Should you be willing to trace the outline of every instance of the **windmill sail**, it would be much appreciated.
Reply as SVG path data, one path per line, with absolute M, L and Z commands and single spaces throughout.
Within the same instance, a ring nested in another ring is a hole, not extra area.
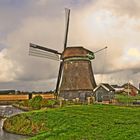
M 65 35 L 64 46 L 64 50 L 65 50 L 67 46 L 68 32 L 69 28 L 70 14 L 70 9 L 65 8 L 67 9 L 65 9 L 66 17 L 66 28 Z
M 38 57 L 46 58 L 59 61 L 60 59 L 60 54 L 62 54 L 57 51 L 49 48 L 44 47 L 34 44 L 30 43 L 29 51 L 29 55 L 35 56 Z
M 68 32 L 69 27 L 70 13 L 70 9 L 65 8 L 67 9 L 65 9 L 66 17 L 66 28 L 65 33 L 64 46 L 64 52 L 67 46 Z M 56 88 L 55 92 L 56 92 L 57 95 L 58 93 L 58 91 L 60 82 L 63 69 L 64 61 L 65 60 L 62 60 L 59 67 L 59 71 L 57 81 Z
M 99 52 L 105 49 L 107 49 L 107 45 L 106 47 L 100 49 L 94 52 L 94 54 Z
M 63 68 L 63 64 L 64 64 L 62 60 L 60 64 L 59 71 L 57 81 L 56 88 L 55 92 L 58 94 L 59 83 L 60 83 L 62 72 Z

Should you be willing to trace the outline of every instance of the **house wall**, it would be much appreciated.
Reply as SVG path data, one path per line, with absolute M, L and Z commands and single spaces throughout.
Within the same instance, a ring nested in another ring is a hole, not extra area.
M 129 88 L 127 84 L 124 88 L 124 90 L 126 93 L 130 93 L 128 94 L 134 96 L 138 94 L 138 90 L 132 86 L 130 85 L 129 84 Z

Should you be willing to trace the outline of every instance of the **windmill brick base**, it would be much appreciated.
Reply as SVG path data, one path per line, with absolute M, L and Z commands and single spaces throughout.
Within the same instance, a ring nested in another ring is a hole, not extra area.
M 78 98 L 81 100 L 79 101 L 83 101 L 87 100 L 87 97 L 89 97 L 93 96 L 93 91 L 92 90 L 90 91 L 86 91 L 80 90 L 82 91 L 78 90 L 74 90 L 76 91 L 61 91 L 59 97 L 63 97 L 62 98 L 70 100 Z

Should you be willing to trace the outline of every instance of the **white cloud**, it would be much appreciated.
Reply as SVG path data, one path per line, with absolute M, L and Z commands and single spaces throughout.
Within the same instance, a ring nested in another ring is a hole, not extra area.
M 0 82 L 7 82 L 12 81 L 16 78 L 16 74 L 20 72 L 21 70 L 19 67 L 19 66 L 14 65 L 14 62 L 6 57 L 7 55 L 7 49 L 3 49 L 0 53 L 0 68 L 1 66 L 0 73 Z
M 139 50 L 136 48 L 129 48 L 127 54 L 129 55 L 127 56 L 133 57 L 140 58 L 140 50 Z

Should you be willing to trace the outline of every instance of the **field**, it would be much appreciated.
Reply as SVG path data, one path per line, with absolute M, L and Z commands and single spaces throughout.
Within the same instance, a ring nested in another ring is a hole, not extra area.
M 33 137 L 29 140 L 132 140 L 130 139 L 136 140 L 140 140 L 140 108 L 136 107 L 123 107 L 108 105 L 77 105 L 72 106 L 54 109 L 30 112 L 21 114 L 13 117 L 6 120 L 4 127 L 9 131 L 16 133 L 31 135 L 36 135 Z
M 140 95 L 134 96 L 129 96 L 120 94 L 116 94 L 115 96 L 115 100 L 116 98 L 118 102 L 124 104 L 133 104 L 133 102 L 135 102 L 139 100 L 140 102 Z
M 22 94 L 12 95 L 8 94 L 10 95 L 0 95 L 0 101 L 13 101 L 26 100 L 29 98 L 28 95 L 29 94 Z M 54 95 L 52 94 L 33 94 L 33 97 L 40 95 L 44 98 L 46 99 L 50 99 L 54 98 Z

